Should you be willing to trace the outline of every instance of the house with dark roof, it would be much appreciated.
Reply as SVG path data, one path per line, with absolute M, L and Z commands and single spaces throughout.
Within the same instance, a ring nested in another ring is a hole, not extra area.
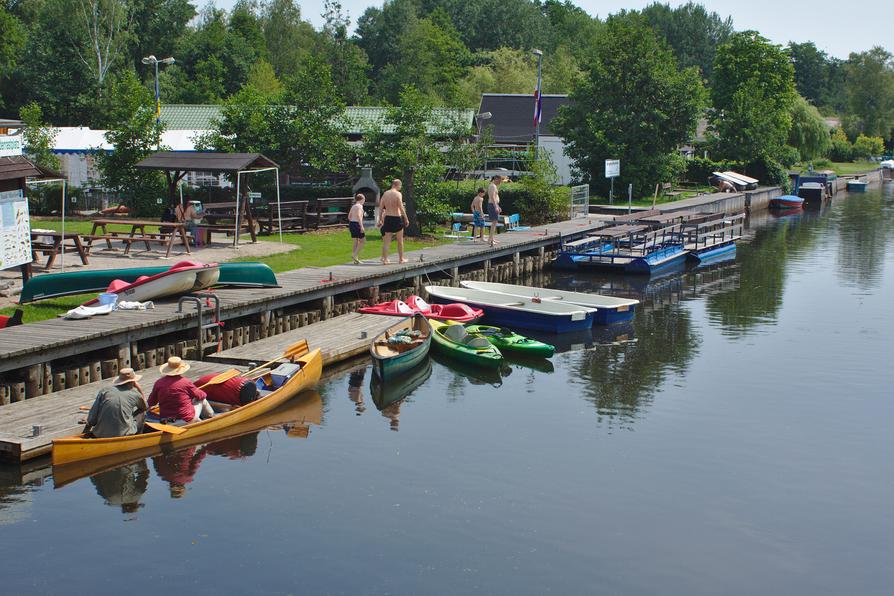
M 483 93 L 476 118 L 479 134 L 486 130 L 490 133 L 497 147 L 522 149 L 533 144 L 535 139 L 534 100 L 533 94 L 517 94 Z M 564 142 L 551 127 L 552 122 L 561 106 L 570 103 L 568 95 L 542 95 L 542 116 L 540 126 L 539 151 L 548 155 L 556 167 L 561 184 L 571 183 L 571 160 L 564 153 Z

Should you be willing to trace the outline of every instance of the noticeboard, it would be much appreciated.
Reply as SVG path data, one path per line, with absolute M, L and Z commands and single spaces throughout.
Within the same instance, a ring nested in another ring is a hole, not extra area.
M 620 176 L 620 160 L 605 160 L 605 178 L 615 178 Z
M 32 262 L 30 223 L 28 204 L 21 190 L 0 192 L 0 270 L 8 269 Z
M 22 148 L 23 148 L 21 136 L 12 136 L 0 135 L 0 157 L 8 157 L 19 156 L 23 153 Z

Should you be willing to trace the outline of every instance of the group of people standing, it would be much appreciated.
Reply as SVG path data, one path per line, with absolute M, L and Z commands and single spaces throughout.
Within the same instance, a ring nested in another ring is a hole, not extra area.
M 376 217 L 376 225 L 382 233 L 383 241 L 381 264 L 390 264 L 389 254 L 392 238 L 396 239 L 400 264 L 408 262 L 404 255 L 404 231 L 409 225 L 409 221 L 403 200 L 401 179 L 394 179 L 389 189 L 382 195 Z M 507 178 L 500 175 L 494 175 L 487 189 L 480 187 L 471 204 L 473 219 L 473 238 L 478 228 L 478 240 L 483 241 L 484 228 L 489 226 L 489 243 L 492 247 L 499 242 L 495 239 L 496 229 L 502 210 L 500 206 L 499 187 Z M 349 230 L 353 243 L 352 261 L 357 265 L 361 262 L 359 256 L 365 244 L 364 209 L 366 198 L 363 194 L 355 194 L 354 203 L 348 214 Z

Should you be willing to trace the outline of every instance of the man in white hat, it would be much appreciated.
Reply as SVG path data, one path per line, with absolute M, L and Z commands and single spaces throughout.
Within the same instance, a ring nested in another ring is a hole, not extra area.
M 147 404 L 143 391 L 138 382 L 142 375 L 136 375 L 132 368 L 120 369 L 118 376 L 110 387 L 103 388 L 98 393 L 88 415 L 84 433 L 97 438 L 102 438 L 132 435 L 142 432 Z
M 200 389 L 190 380 L 181 376 L 190 369 L 190 364 L 175 356 L 168 359 L 167 363 L 159 369 L 163 376 L 154 385 L 148 399 L 148 404 L 151 408 L 157 404 L 159 408 L 159 419 L 163 421 L 170 421 L 176 425 L 181 425 L 196 421 L 203 417 L 208 418 L 213 417 L 213 411 L 206 398 L 206 393 Z

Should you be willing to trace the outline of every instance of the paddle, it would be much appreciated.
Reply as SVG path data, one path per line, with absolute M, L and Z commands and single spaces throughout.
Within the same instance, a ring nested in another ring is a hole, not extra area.
M 259 370 L 263 369 L 276 362 L 284 358 L 292 359 L 303 355 L 310 351 L 306 340 L 302 340 L 287 347 L 284 354 L 257 367 L 245 373 L 242 373 L 243 376 L 247 376 Z
M 217 375 L 201 386 L 197 388 L 202 389 L 208 386 L 222 383 L 241 375 L 240 371 L 235 369 L 231 369 Z
M 144 425 L 155 430 L 172 434 L 177 435 L 181 434 L 187 431 L 188 429 L 172 425 L 165 424 L 146 421 Z

